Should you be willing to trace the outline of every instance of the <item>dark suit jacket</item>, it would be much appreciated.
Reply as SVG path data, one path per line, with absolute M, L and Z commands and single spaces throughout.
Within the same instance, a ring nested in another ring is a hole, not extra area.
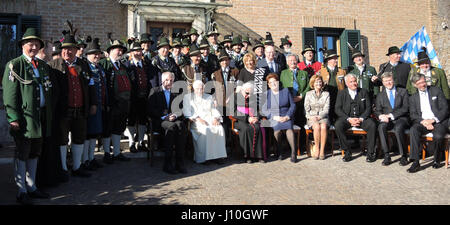
M 448 118 L 449 113 L 448 110 L 448 104 L 446 99 L 441 89 L 433 86 L 428 86 L 428 93 L 429 101 L 431 105 L 431 109 L 433 113 L 438 119 L 441 122 Z M 409 97 L 409 106 L 410 116 L 411 120 L 415 123 L 419 123 L 423 120 L 422 117 L 419 92 L 416 93 Z
M 337 98 L 335 106 L 335 112 L 339 118 L 339 119 L 344 118 L 342 119 L 346 119 L 350 117 L 354 117 L 351 113 L 351 104 L 350 104 L 352 100 L 347 88 L 344 89 L 338 92 Z M 357 102 L 359 110 L 359 115 L 357 115 L 357 118 L 361 118 L 365 119 L 369 118 L 369 117 L 371 113 L 371 106 L 370 97 L 367 91 L 358 87 L 357 90 L 357 95 L 354 97 Z
M 158 87 L 152 88 L 148 97 L 148 103 L 147 108 L 149 113 L 152 120 L 153 129 L 157 131 L 161 130 L 162 117 L 168 114 L 173 113 L 177 116 L 177 120 L 183 120 L 182 106 L 182 97 L 177 111 L 172 112 L 172 104 L 175 99 L 178 95 L 172 92 L 171 91 L 170 98 L 169 108 L 167 105 L 165 95 L 162 86 Z
M 411 68 L 410 64 L 402 62 L 399 62 L 397 66 L 396 67 L 392 67 L 392 65 L 388 62 L 387 62 L 380 65 L 378 74 L 381 75 L 385 72 L 393 72 L 394 74 L 394 84 L 397 88 L 398 87 L 406 88 L 407 83 L 409 74 Z M 376 83 L 378 86 L 382 86 L 381 79 L 378 79 L 378 82 Z
M 209 81 L 210 79 L 211 81 L 211 74 L 219 68 L 220 68 L 219 62 L 217 56 L 213 54 L 209 54 L 208 56 L 208 60 L 209 61 L 205 62 L 202 57 L 201 62 L 201 63 L 206 70 L 206 75 Z
M 95 88 L 93 85 L 89 85 L 91 77 L 93 76 L 87 62 L 83 60 L 78 58 L 74 64 L 75 70 L 77 71 L 79 79 L 80 79 L 81 89 L 83 93 L 83 116 L 87 117 L 89 113 L 89 108 L 93 105 L 97 105 L 97 96 Z M 68 100 L 69 88 L 68 79 L 69 73 L 68 66 L 62 58 L 58 58 L 49 62 L 49 66 L 53 68 L 56 74 L 57 84 L 60 90 L 59 100 L 56 107 L 56 113 L 62 115 L 66 115 L 68 107 Z
M 377 117 L 382 114 L 388 114 L 392 113 L 395 119 L 396 120 L 402 117 L 408 118 L 409 106 L 409 99 L 408 101 L 409 96 L 407 92 L 404 88 L 397 87 L 396 90 L 395 94 L 395 98 L 394 109 L 392 109 L 388 96 L 388 94 L 385 88 L 382 92 L 377 95 L 376 100 L 376 108 L 375 112 L 374 112 Z
M 129 69 L 130 73 L 130 76 L 129 76 L 132 88 L 131 91 L 131 99 L 130 99 L 132 102 L 135 101 L 138 96 L 139 85 L 138 74 L 137 70 L 138 68 L 133 62 L 129 61 L 127 61 L 125 65 Z M 145 97 L 148 97 L 148 95 L 152 87 L 153 87 L 151 81 L 154 77 L 158 75 L 156 71 L 152 69 L 153 65 L 151 65 L 151 63 L 146 60 L 142 60 L 143 70 L 144 68 L 145 73 L 147 76 L 147 88 L 145 91 Z
M 256 67 L 259 68 L 265 68 L 267 74 L 270 73 L 270 69 L 267 63 L 267 60 L 265 59 L 263 59 L 259 61 Z M 280 77 L 280 75 L 282 71 L 282 66 L 274 59 L 276 70 L 276 75 L 277 73 Z

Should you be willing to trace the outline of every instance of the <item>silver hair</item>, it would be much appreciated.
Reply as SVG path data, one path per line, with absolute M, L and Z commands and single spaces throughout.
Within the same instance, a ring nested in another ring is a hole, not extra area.
M 354 77 L 353 78 L 357 79 L 356 75 L 352 73 L 349 73 L 345 75 L 344 79 L 347 83 L 347 79 L 350 77 Z
M 411 76 L 410 80 L 412 84 L 414 84 L 423 77 L 425 77 L 425 75 L 421 73 L 415 73 Z
M 299 56 L 296 54 L 290 53 L 286 55 L 286 62 L 288 62 L 289 57 L 294 56 L 296 58 L 297 64 L 299 61 Z
M 201 80 L 195 80 L 192 85 L 193 89 L 194 88 L 200 85 L 201 86 L 202 86 L 203 88 L 204 84 Z
M 165 80 L 167 76 L 172 76 L 170 77 L 175 78 L 175 76 L 173 72 L 167 71 L 168 72 L 163 72 L 161 76 L 161 81 L 164 81 Z

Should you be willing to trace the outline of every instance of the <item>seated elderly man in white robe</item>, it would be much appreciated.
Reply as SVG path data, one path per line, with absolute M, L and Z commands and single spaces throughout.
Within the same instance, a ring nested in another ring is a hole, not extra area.
M 190 128 L 192 134 L 195 153 L 194 158 L 195 162 L 207 164 L 207 160 L 213 160 L 219 164 L 223 164 L 223 158 L 227 157 L 225 142 L 224 130 L 221 124 L 222 116 L 215 106 L 213 96 L 204 93 L 204 85 L 200 79 L 193 82 L 193 93 L 189 93 L 184 96 L 183 103 L 183 112 L 184 116 L 192 121 Z

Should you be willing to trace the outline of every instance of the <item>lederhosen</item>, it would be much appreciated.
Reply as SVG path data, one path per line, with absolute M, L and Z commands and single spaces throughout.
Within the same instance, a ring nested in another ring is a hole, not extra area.
M 84 79 L 89 79 L 84 71 L 80 75 L 76 70 L 74 66 L 70 68 L 66 63 L 66 69 L 63 76 L 66 76 L 67 80 L 67 90 L 62 91 L 66 91 L 68 99 L 67 100 L 67 111 L 65 115 L 62 115 L 59 128 L 61 136 L 60 139 L 60 145 L 63 146 L 68 144 L 68 135 L 69 131 L 71 132 L 72 142 L 74 144 L 83 144 L 86 137 L 87 127 L 87 112 L 85 112 L 85 105 L 88 100 L 83 93 L 87 91 L 83 89 L 83 85 Z

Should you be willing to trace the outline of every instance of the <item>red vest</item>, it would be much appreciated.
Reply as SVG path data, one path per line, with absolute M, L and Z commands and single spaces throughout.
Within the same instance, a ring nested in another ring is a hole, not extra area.
M 138 66 L 136 70 L 137 72 L 138 86 L 140 90 L 145 91 L 147 88 L 147 76 L 144 69 L 139 67 Z
M 122 65 L 119 70 L 114 69 L 116 73 L 115 78 L 116 78 L 118 91 L 119 93 L 124 92 L 129 92 L 131 89 L 130 83 L 125 69 L 123 65 Z
M 299 69 L 307 72 L 309 77 L 313 76 L 316 73 L 321 69 L 322 64 L 319 62 L 315 62 L 310 65 L 306 66 L 305 62 L 301 62 L 297 64 Z
M 69 75 L 68 76 L 68 88 L 69 86 L 68 95 L 69 99 L 68 104 L 68 106 L 74 108 L 78 108 L 83 106 L 83 95 L 81 87 L 81 82 L 77 72 L 74 67 L 72 67 L 68 66 Z

